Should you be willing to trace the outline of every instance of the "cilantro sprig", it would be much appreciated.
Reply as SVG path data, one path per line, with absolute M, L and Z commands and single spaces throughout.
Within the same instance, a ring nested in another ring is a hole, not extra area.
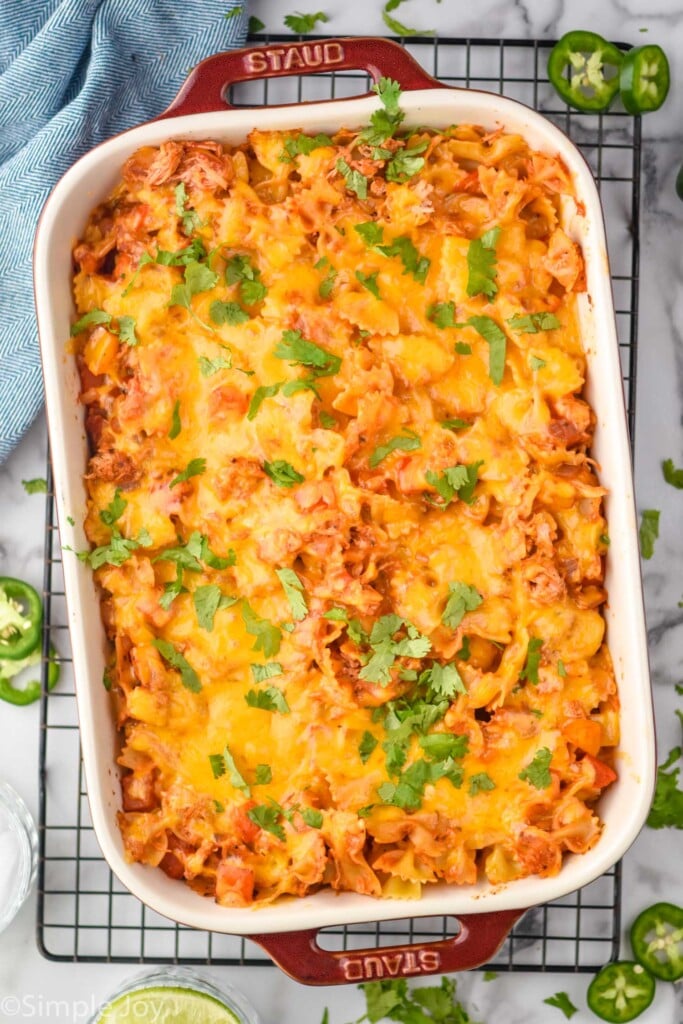
M 394 136 L 405 116 L 399 105 L 401 90 L 398 82 L 387 77 L 382 77 L 371 89 L 379 96 L 382 106 L 373 112 L 370 118 L 370 126 L 364 129 L 359 135 L 359 140 L 366 142 L 373 146 L 379 146 L 388 139 Z
M 562 326 L 559 320 L 554 314 L 546 311 L 524 315 L 517 315 L 506 320 L 511 329 L 518 333 L 531 334 L 557 329 Z
M 346 160 L 339 158 L 336 163 L 336 169 L 342 176 L 346 183 L 346 188 L 357 195 L 359 199 L 363 200 L 367 199 L 368 179 L 360 172 L 350 166 Z
M 347 627 L 348 635 L 360 646 L 367 646 L 370 650 L 364 654 L 365 662 L 359 673 L 360 678 L 385 686 L 392 680 L 391 672 L 397 657 L 423 658 L 431 649 L 431 641 L 425 636 L 410 622 L 395 614 L 384 615 L 374 623 L 369 634 L 363 630 L 358 620 L 351 620 Z
M 290 463 L 285 460 L 264 461 L 263 468 L 265 473 L 273 482 L 277 486 L 285 488 L 290 488 L 304 481 L 305 477 L 296 470 Z
M 318 22 L 324 23 L 329 21 L 327 14 L 321 11 L 317 11 L 319 12 L 302 14 L 301 12 L 297 12 L 290 14 L 284 16 L 284 24 L 294 32 L 301 35 L 304 35 L 312 32 Z

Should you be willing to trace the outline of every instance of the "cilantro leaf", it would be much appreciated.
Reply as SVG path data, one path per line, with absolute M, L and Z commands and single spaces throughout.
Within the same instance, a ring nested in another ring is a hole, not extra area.
M 452 430 L 457 430 L 466 429 L 472 426 L 472 423 L 466 420 L 458 418 L 453 418 L 440 421 L 440 425 L 445 429 Z
M 219 326 L 226 324 L 230 326 L 235 326 L 247 322 L 250 318 L 249 314 L 236 302 L 227 302 L 220 300 L 215 300 L 210 307 L 209 313 L 211 321 Z
M 283 666 L 278 662 L 269 662 L 264 664 L 251 664 L 250 667 L 253 679 L 255 683 L 260 683 L 268 679 L 277 677 L 283 674 Z
M 256 638 L 253 649 L 262 652 L 265 658 L 269 658 L 278 654 L 281 642 L 281 630 L 268 620 L 257 615 L 244 598 L 241 603 L 241 612 L 246 631 Z
M 455 629 L 459 626 L 466 613 L 474 610 L 482 604 L 483 598 L 476 588 L 463 582 L 450 582 L 449 587 L 449 594 L 446 605 L 441 617 L 441 621 L 450 628 Z
M 337 373 L 341 365 L 341 358 L 303 337 L 300 331 L 294 330 L 285 330 L 282 335 L 282 339 L 275 348 L 274 354 L 277 358 L 290 361 L 294 365 L 302 365 L 312 368 L 315 376 L 329 376 Z
M 118 317 L 118 332 L 120 339 L 131 347 L 138 346 L 139 340 L 135 332 L 136 322 L 132 316 L 125 315 Z
M 290 709 L 283 693 L 276 686 L 271 686 L 259 691 L 249 690 L 245 696 L 246 704 L 252 707 L 272 712 L 284 714 L 290 713 Z
M 304 590 L 303 585 L 297 574 L 292 569 L 286 568 L 276 569 L 276 574 L 280 580 L 292 612 L 292 616 L 295 621 L 300 621 L 304 619 L 308 613 L 308 608 L 304 594 Z
M 488 316 L 471 316 L 467 321 L 489 345 L 489 377 L 496 386 L 500 386 L 504 374 L 506 350 L 506 336 L 494 319 Z
M 683 489 L 683 468 L 676 468 L 672 459 L 667 459 L 662 462 L 662 470 L 665 481 L 672 486 L 678 489 Z
M 368 760 L 379 743 L 377 739 L 371 732 L 365 730 L 358 745 L 358 751 L 361 762 L 365 764 Z
M 466 687 L 455 665 L 449 664 L 444 665 L 434 662 L 430 668 L 420 676 L 421 681 L 426 682 L 429 688 L 428 692 L 431 699 L 435 697 L 444 698 L 452 698 L 458 693 L 466 693 Z
M 226 767 L 223 755 L 219 754 L 209 754 L 208 758 L 214 779 L 221 778 L 226 772 Z
M 380 244 L 383 239 L 383 227 L 374 221 L 368 221 L 361 223 L 355 224 L 354 229 L 368 246 L 374 247 Z
M 468 737 L 463 734 L 455 734 L 447 732 L 431 733 L 419 737 L 419 745 L 431 759 L 442 760 L 449 758 L 461 759 L 468 753 Z
M 178 217 L 181 218 L 183 230 L 186 235 L 191 235 L 201 224 L 199 216 L 195 210 L 187 208 L 187 194 L 185 184 L 181 182 L 176 185 L 174 190 L 175 202 L 175 210 Z M 235 16 L 241 12 L 239 7 L 228 13 L 232 16 Z
M 199 626 L 208 631 L 213 631 L 215 613 L 222 607 L 228 607 L 238 600 L 224 595 L 216 584 L 210 584 L 195 588 L 193 595 L 193 601 Z
M 97 325 L 110 324 L 112 318 L 111 314 L 101 309 L 94 309 L 87 313 L 74 323 L 71 328 L 71 336 L 75 336 L 83 331 L 88 327 Z
M 191 302 L 193 297 L 197 294 L 211 290 L 218 281 L 218 275 L 205 264 L 195 260 L 190 260 L 184 266 L 184 283 L 173 285 L 169 306 L 180 306 L 192 313 Z
M 410 273 L 418 283 L 424 284 L 431 262 L 427 257 L 422 257 L 410 238 L 406 236 L 399 236 L 390 245 L 377 245 L 378 250 L 387 257 L 399 257 L 403 264 L 405 274 Z
M 250 787 L 240 772 L 227 745 L 226 745 L 223 752 L 223 759 L 231 783 L 233 787 L 244 792 L 247 797 L 251 795 Z
M 541 638 L 535 638 L 531 637 L 528 642 L 525 663 L 520 673 L 519 680 L 527 680 L 534 685 L 538 685 L 539 679 L 538 671 L 539 671 L 543 641 Z
M 496 296 L 498 290 L 495 280 L 497 275 L 496 262 L 496 245 L 501 229 L 497 227 L 488 231 L 479 238 L 470 241 L 467 254 L 468 278 L 466 289 L 469 297 L 483 294 L 490 299 Z
M 183 584 L 183 567 L 177 563 L 176 568 L 176 579 L 164 583 L 164 592 L 159 600 L 159 604 L 164 610 L 168 610 L 177 596 L 187 591 Z
M 549 748 L 543 747 L 538 750 L 529 764 L 519 773 L 518 778 L 523 781 L 527 781 L 537 789 L 544 789 L 549 787 L 552 781 L 552 777 L 549 768 L 552 758 L 552 754 Z
M 357 270 L 355 274 L 356 279 L 360 282 L 362 286 L 372 293 L 375 298 L 381 299 L 379 288 L 377 283 L 378 271 L 369 274 L 365 274 L 361 271 Z
M 655 542 L 659 536 L 659 528 L 660 510 L 647 509 L 642 512 L 641 522 L 639 532 L 640 545 L 642 558 L 648 560 L 653 556 L 654 552 Z
M 285 841 L 285 835 L 284 828 L 278 822 L 281 812 L 281 808 L 276 804 L 262 804 L 252 807 L 247 811 L 247 815 L 253 823 L 257 825 L 262 829 L 272 834 L 281 841 Z
M 669 827 L 683 829 L 683 791 L 678 785 L 678 778 L 680 771 L 680 767 L 672 768 L 683 755 L 680 745 L 672 749 L 664 763 L 657 768 L 656 790 L 647 821 L 647 825 L 654 829 Z
M 178 437 L 182 429 L 182 425 L 180 415 L 180 401 L 176 400 L 173 407 L 171 422 L 171 426 L 167 436 L 172 440 Z
M 338 272 L 334 267 L 330 265 L 328 259 L 323 257 L 314 265 L 316 269 L 321 270 L 327 268 L 327 275 L 321 282 L 318 289 L 320 297 L 324 298 L 328 298 L 332 291 Z
M 431 649 L 431 640 L 420 634 L 416 627 L 399 616 L 390 614 L 382 617 L 375 622 L 369 637 L 361 631 L 353 628 L 356 620 L 350 621 L 347 632 L 358 643 L 368 643 L 371 648 L 372 654 L 359 673 L 359 677 L 385 686 L 391 679 L 391 670 L 397 657 L 403 656 L 421 658 Z M 408 636 L 400 640 L 394 639 L 394 634 L 405 626 Z
M 322 827 L 323 821 L 323 814 L 317 809 L 309 807 L 304 807 L 299 810 L 305 823 L 310 827 L 318 829 Z
M 284 17 L 284 24 L 294 32 L 301 35 L 310 33 L 315 27 L 318 22 L 324 23 L 330 20 L 324 12 L 320 12 L 303 14 L 300 12 L 289 14 Z
M 562 991 L 543 1000 L 544 1003 L 550 1006 L 555 1007 L 562 1011 L 567 1019 L 571 1019 L 574 1014 L 578 1012 L 578 1008 L 572 1003 L 567 993 Z
M 471 776 L 469 782 L 469 796 L 476 796 L 479 792 L 491 791 L 497 787 L 494 782 L 486 772 L 480 772 Z
M 532 371 L 537 371 L 544 368 L 547 364 L 545 360 L 534 355 L 530 355 L 528 362 L 529 362 L 529 366 Z
M 269 397 L 273 397 L 278 394 L 284 382 L 278 382 L 271 385 L 263 385 L 258 387 L 252 396 L 247 414 L 247 419 L 251 421 L 255 418 L 264 400 Z
M 411 431 L 404 435 L 398 435 L 388 440 L 385 444 L 377 446 L 369 457 L 369 466 L 374 469 L 390 454 L 395 451 L 399 450 L 407 452 L 417 450 L 421 448 L 421 441 L 417 434 Z
M 47 482 L 45 478 L 32 478 L 34 479 L 20 481 L 26 493 L 30 495 L 38 493 L 47 493 Z
M 266 461 L 263 465 L 264 471 L 277 486 L 282 487 L 290 488 L 304 481 L 304 476 L 294 469 L 292 465 L 284 460 L 275 460 L 271 462 Z
M 202 458 L 195 458 L 190 461 L 184 470 L 174 477 L 169 484 L 169 488 L 173 488 L 178 484 L 186 481 L 195 476 L 203 474 L 206 468 L 206 459 Z
M 359 199 L 363 200 L 367 199 L 368 179 L 360 172 L 351 168 L 347 161 L 340 157 L 336 163 L 336 169 L 345 179 L 347 189 L 357 195 Z
M 428 469 L 425 475 L 425 479 L 437 492 L 443 500 L 444 504 L 439 507 L 446 507 L 456 495 L 467 504 L 472 504 L 474 491 L 477 480 L 479 467 L 484 464 L 481 460 L 474 463 L 470 463 L 465 465 L 459 464 L 455 466 L 446 468 L 440 475 Z
M 421 155 L 428 147 L 429 143 L 425 141 L 410 147 L 406 146 L 396 151 L 392 159 L 388 162 L 385 173 L 388 181 L 399 183 L 403 183 L 416 174 L 424 167 L 425 161 Z
M 472 349 L 470 345 L 466 343 L 460 342 L 455 342 L 454 348 L 456 353 L 462 355 L 469 355 L 472 353 Z
M 168 641 L 158 638 L 152 639 L 152 644 L 159 652 L 164 660 L 173 668 L 179 672 L 182 684 L 187 689 L 194 693 L 199 693 L 202 688 L 198 675 L 194 669 L 180 652 Z
M 453 300 L 441 303 L 434 303 L 427 307 L 427 318 L 435 324 L 438 328 L 444 329 L 456 326 L 456 308 Z
M 237 254 L 228 260 L 225 273 L 226 281 L 229 285 L 239 284 L 239 292 L 243 302 L 248 305 L 253 305 L 263 300 L 267 293 L 267 287 L 260 281 L 261 271 L 253 265 L 248 256 Z
M 248 34 L 253 35 L 265 29 L 265 25 L 260 19 L 255 16 L 250 16 L 248 23 Z
M 272 768 L 267 764 L 257 764 L 255 771 L 254 785 L 264 785 L 270 783 L 272 780 Z
M 208 378 L 223 369 L 232 369 L 232 357 L 230 352 L 227 357 L 220 355 L 212 359 L 200 354 L 198 359 L 201 375 Z
M 527 315 L 520 315 L 507 319 L 506 322 L 516 333 L 535 334 L 541 331 L 553 330 L 561 327 L 560 321 L 554 314 L 544 311 Z
M 338 621 L 348 623 L 348 614 L 345 608 L 334 607 L 323 613 L 323 617 L 331 621 Z
M 393 136 L 406 115 L 400 110 L 399 102 L 401 91 L 399 83 L 387 77 L 382 77 L 372 88 L 382 102 L 382 107 L 372 113 L 370 120 L 370 126 L 364 129 L 359 135 L 359 140 L 377 146 Z
M 308 155 L 316 149 L 333 145 L 333 140 L 326 134 L 320 133 L 314 136 L 309 136 L 302 134 L 295 137 L 290 137 L 285 140 L 285 148 L 280 157 L 280 162 L 293 162 L 296 156 L 301 155 Z
M 117 486 L 112 500 L 104 510 L 100 511 L 99 515 L 100 519 L 105 525 L 112 526 L 120 518 L 129 503 L 121 496 L 121 490 Z
M 336 419 L 331 415 L 324 410 L 319 411 L 319 418 L 321 426 L 326 429 L 334 429 L 338 425 Z

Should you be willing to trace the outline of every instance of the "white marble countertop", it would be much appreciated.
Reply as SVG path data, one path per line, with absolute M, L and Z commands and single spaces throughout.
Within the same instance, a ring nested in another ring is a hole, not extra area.
M 677 606 L 683 594 L 683 495 L 664 483 L 659 465 L 666 456 L 683 465 L 683 209 L 674 192 L 675 173 L 683 158 L 683 12 L 682 0 L 573 0 L 479 0 L 472 8 L 449 1 L 412 0 L 393 13 L 418 28 L 436 28 L 444 35 L 507 38 L 555 38 L 571 28 L 588 27 L 610 38 L 636 43 L 656 42 L 664 46 L 672 63 L 672 91 L 664 109 L 643 120 L 643 202 L 641 208 L 641 269 L 636 444 L 637 493 L 640 507 L 661 508 L 661 535 L 653 559 L 645 565 L 646 598 L 659 750 L 665 753 L 680 741 L 680 724 L 673 711 L 683 705 L 673 686 L 682 680 L 683 610 Z M 85 1021 L 84 1004 L 98 1005 L 111 990 L 140 969 L 127 965 L 51 963 L 41 958 L 35 946 L 35 895 L 0 939 L 0 1024 L 16 1020 Z M 44 502 L 23 492 L 20 479 L 44 475 L 46 438 L 42 418 L 0 471 L 0 573 L 22 576 L 41 588 Z M 543 998 L 565 989 L 581 1011 L 573 1017 L 574 1024 L 596 1020 L 585 1007 L 586 976 L 526 974 L 501 975 L 490 984 L 476 972 L 459 977 L 459 992 L 474 1020 L 492 1024 L 551 1024 L 565 1020 L 559 1011 L 543 1005 Z M 324 1007 L 329 1006 L 331 1024 L 342 1024 L 361 1015 L 364 999 L 354 987 L 311 989 L 295 984 L 274 968 L 205 969 L 206 976 L 227 980 L 247 993 L 266 1022 L 318 1024 Z M 639 910 L 662 898 L 683 902 L 683 831 L 645 829 L 625 858 L 622 921 L 627 926 Z M 12 783 L 37 816 L 38 707 L 23 709 L 0 705 L 0 778 Z M 298 6 L 327 10 L 329 34 L 384 34 L 380 0 L 348 0 L 343 4 L 294 4 L 289 0 L 253 0 L 251 11 L 272 31 L 281 31 L 283 15 Z M 641 1021 L 668 1024 L 683 1023 L 683 992 L 676 998 L 673 987 L 660 984 L 655 1002 Z

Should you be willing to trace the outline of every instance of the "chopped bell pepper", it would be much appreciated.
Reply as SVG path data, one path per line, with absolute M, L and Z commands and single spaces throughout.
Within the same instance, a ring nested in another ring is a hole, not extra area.
M 8 660 L 13 661 L 24 659 L 39 646 L 42 626 L 42 605 L 41 598 L 33 587 L 23 581 L 9 577 L 0 577 L 0 661 Z
M 548 78 L 565 103 L 581 111 L 603 111 L 609 107 L 619 88 L 619 72 L 624 56 L 620 49 L 594 32 L 578 30 L 567 33 L 555 44 L 548 57 Z

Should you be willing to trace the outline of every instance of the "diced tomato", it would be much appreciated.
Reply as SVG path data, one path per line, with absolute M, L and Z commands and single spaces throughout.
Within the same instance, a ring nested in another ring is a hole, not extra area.
M 585 754 L 585 758 L 593 765 L 595 772 L 595 787 L 601 789 L 606 787 L 617 779 L 617 773 L 608 765 L 589 754 Z
M 222 860 L 218 866 L 216 880 L 216 897 L 219 902 L 244 906 L 252 902 L 254 889 L 254 873 L 251 868 L 247 868 L 230 860 Z

